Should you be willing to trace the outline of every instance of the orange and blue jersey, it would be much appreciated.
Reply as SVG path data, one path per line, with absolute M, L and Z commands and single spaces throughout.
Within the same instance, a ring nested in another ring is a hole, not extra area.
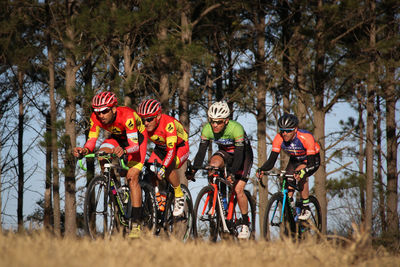
M 290 142 L 285 142 L 280 134 L 276 135 L 272 143 L 272 151 L 275 152 L 280 153 L 281 149 L 285 151 L 288 154 L 295 159 L 299 161 L 304 161 L 308 155 L 314 155 L 319 152 L 320 148 L 318 144 L 315 140 L 312 134 L 306 130 L 298 129 L 296 135 L 293 140 L 289 141 Z

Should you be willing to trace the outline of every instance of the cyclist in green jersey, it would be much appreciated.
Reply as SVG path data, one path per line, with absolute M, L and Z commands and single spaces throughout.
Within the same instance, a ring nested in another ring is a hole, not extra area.
M 201 168 L 210 141 L 214 141 L 218 146 L 218 151 L 214 153 L 209 162 L 209 165 L 220 168 L 226 167 L 227 171 L 226 179 L 233 184 L 237 197 L 238 203 L 242 216 L 242 226 L 239 231 L 238 238 L 247 240 L 250 236 L 248 212 L 248 201 L 244 191 L 246 185 L 253 161 L 253 154 L 251 146 L 243 127 L 240 123 L 229 119 L 230 111 L 226 102 L 216 102 L 209 107 L 208 114 L 208 118 L 209 122 L 203 128 L 201 134 L 201 140 L 198 152 L 195 157 L 192 174 L 188 175 L 188 179 L 193 177 L 197 170 Z

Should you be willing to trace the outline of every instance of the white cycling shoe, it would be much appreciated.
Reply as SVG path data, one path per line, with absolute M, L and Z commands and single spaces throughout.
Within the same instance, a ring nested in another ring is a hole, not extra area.
M 177 217 L 182 216 L 184 212 L 185 202 L 185 197 L 177 197 L 179 198 L 175 198 L 173 214 L 173 216 Z
M 250 237 L 250 230 L 248 226 L 244 224 L 240 226 L 242 227 L 241 228 L 239 232 L 237 237 L 240 239 L 244 239 L 243 240 L 251 238 Z

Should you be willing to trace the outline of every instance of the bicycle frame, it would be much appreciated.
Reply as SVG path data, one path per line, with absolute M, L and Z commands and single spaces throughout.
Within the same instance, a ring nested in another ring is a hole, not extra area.
M 227 221 L 232 221 L 234 212 L 234 201 L 236 194 L 234 190 L 232 190 L 229 197 L 228 208 L 226 216 L 225 215 L 225 210 L 224 210 L 217 183 L 221 182 L 227 185 L 231 189 L 232 189 L 232 185 L 228 184 L 225 179 L 221 178 L 219 174 L 219 170 L 215 169 L 215 171 L 212 175 L 212 181 L 209 181 L 209 184 L 214 188 L 214 192 L 212 198 L 213 201 L 211 209 L 211 216 L 215 216 L 216 206 L 218 208 L 223 219 L 222 222 L 223 230 L 226 234 L 231 232 L 227 224 Z M 205 202 L 202 212 L 202 215 L 204 215 L 206 211 L 210 199 L 210 195 L 208 195 Z
M 291 183 L 288 182 L 287 178 L 292 178 L 295 176 L 291 175 L 286 175 L 285 171 L 281 171 L 281 173 L 279 174 L 270 174 L 268 175 L 280 177 L 281 180 L 282 178 L 282 187 L 281 191 L 283 195 L 282 206 L 281 215 L 279 224 L 281 224 L 283 221 L 284 216 L 285 212 L 285 209 L 287 205 L 288 191 L 289 193 L 288 187 L 289 185 L 298 191 L 299 190 L 297 186 L 295 184 Z M 278 224 L 274 223 L 273 223 L 273 216 L 271 219 L 271 225 L 278 226 Z M 278 205 L 276 205 L 274 209 L 273 215 L 275 215 Z M 293 216 L 292 212 L 291 213 Z

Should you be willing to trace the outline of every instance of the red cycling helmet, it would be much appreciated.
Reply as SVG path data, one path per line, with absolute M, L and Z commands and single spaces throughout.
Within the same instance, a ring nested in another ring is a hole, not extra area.
M 150 117 L 155 116 L 161 113 L 161 104 L 157 100 L 151 99 L 146 100 L 142 101 L 138 108 L 138 115 L 141 117 Z
M 100 112 L 108 108 L 110 108 L 117 105 L 118 104 L 116 96 L 113 92 L 105 91 L 107 92 L 103 92 L 99 93 L 93 97 L 92 102 L 92 106 L 95 112 Z

